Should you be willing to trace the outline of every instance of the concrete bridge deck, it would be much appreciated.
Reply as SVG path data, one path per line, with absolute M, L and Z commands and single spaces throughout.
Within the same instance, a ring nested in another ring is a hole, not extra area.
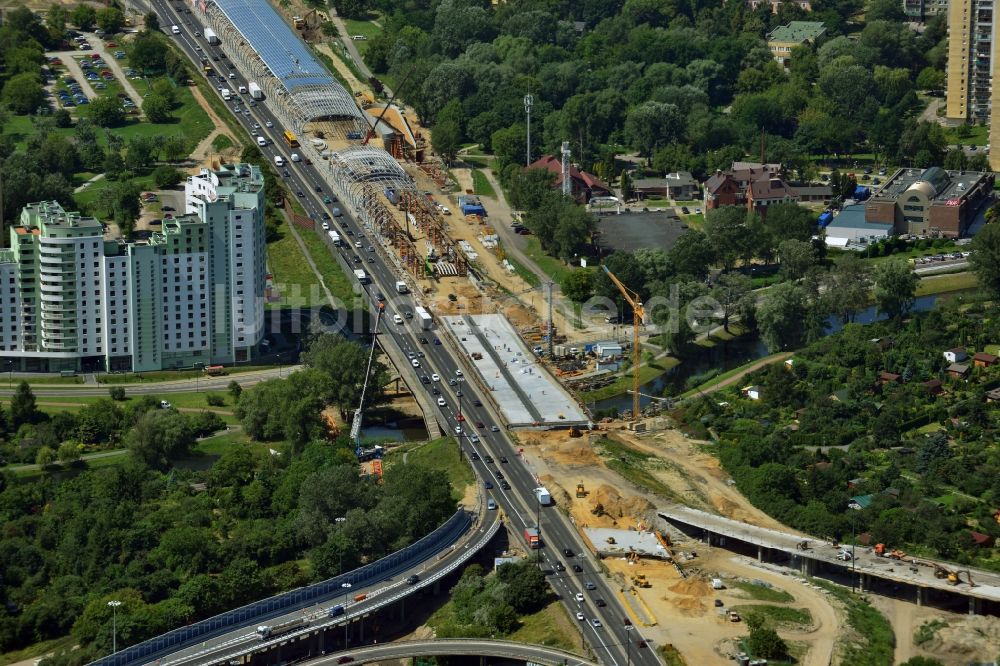
M 991 602 L 990 608 L 1000 608 L 1000 574 L 980 569 L 973 569 L 954 563 L 913 556 L 900 560 L 875 555 L 872 548 L 854 548 L 855 560 L 843 561 L 837 558 L 842 546 L 832 542 L 756 526 L 680 505 L 667 505 L 657 509 L 658 516 L 676 525 L 680 524 L 704 530 L 710 545 L 726 546 L 725 539 L 732 539 L 756 547 L 758 560 L 771 559 L 775 551 L 783 553 L 807 575 L 813 575 L 820 564 L 828 569 L 832 567 L 849 575 L 857 575 L 862 590 L 872 587 L 875 581 L 880 580 L 916 588 L 918 604 L 922 602 L 926 590 L 935 590 L 968 598 L 970 612 L 979 610 L 981 601 Z M 955 585 L 949 584 L 946 578 L 938 578 L 934 575 L 937 567 L 970 575 L 973 585 L 969 585 L 964 574 L 960 576 L 961 583 Z M 805 541 L 809 542 L 805 550 L 799 546 Z

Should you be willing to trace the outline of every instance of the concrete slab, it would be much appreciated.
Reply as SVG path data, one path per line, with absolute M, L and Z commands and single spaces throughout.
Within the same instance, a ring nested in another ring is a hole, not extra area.
M 452 335 L 464 353 L 468 354 L 479 373 L 479 379 L 510 427 L 568 427 L 572 425 L 589 425 L 589 419 L 575 399 L 539 364 L 538 360 L 523 342 L 507 319 L 501 314 L 442 316 L 445 330 Z
M 607 528 L 584 528 L 584 532 L 599 554 L 603 556 L 623 557 L 633 552 L 641 556 L 668 559 L 668 554 L 652 532 Z M 609 543 L 608 539 L 613 539 L 614 543 Z

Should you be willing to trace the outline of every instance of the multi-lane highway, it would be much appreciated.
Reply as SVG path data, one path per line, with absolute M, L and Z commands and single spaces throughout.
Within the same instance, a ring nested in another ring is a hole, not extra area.
M 336 204 L 346 215 L 330 220 L 345 241 L 345 247 L 335 249 L 346 268 L 354 265 L 355 252 L 361 259 L 363 268 L 371 276 L 371 284 L 361 286 L 374 308 L 379 292 L 386 298 L 387 323 L 379 333 L 383 348 L 393 347 L 411 363 L 397 369 L 414 391 L 438 392 L 432 398 L 439 407 L 438 419 L 444 429 L 458 436 L 479 477 L 490 480 L 492 487 L 486 492 L 506 515 L 513 531 L 520 532 L 539 521 L 542 539 L 541 566 L 551 572 L 551 583 L 579 624 L 597 659 L 608 666 L 625 666 L 629 662 L 650 665 L 660 663 L 654 650 L 644 648 L 645 642 L 638 629 L 628 624 L 618 596 L 619 588 L 600 574 L 598 565 L 587 552 L 573 526 L 555 507 L 538 507 L 533 490 L 538 484 L 520 459 L 498 416 L 481 401 L 474 381 L 458 381 L 473 371 L 442 337 L 444 331 L 421 331 L 415 319 L 393 324 L 392 314 L 402 314 L 418 305 L 413 296 L 395 293 L 396 276 L 384 245 L 358 224 L 343 203 Z M 237 118 L 248 134 L 254 129 L 270 143 L 263 151 L 269 160 L 280 154 L 288 161 L 286 183 L 311 217 L 318 221 L 333 208 L 322 199 L 334 193 L 321 163 L 291 162 L 281 135 L 283 129 L 278 115 L 270 107 L 271 101 L 247 108 L 243 96 Z M 151 0 L 151 7 L 159 16 L 161 25 L 179 25 L 183 30 L 173 38 L 196 64 L 206 52 L 225 82 L 213 79 L 213 85 L 224 85 L 234 90 L 248 82 L 230 63 L 219 46 L 211 46 L 194 34 L 203 30 L 195 13 L 185 13 L 183 4 L 172 5 L 164 0 Z M 459 414 L 458 390 L 464 393 Z M 428 377 L 428 384 L 421 383 L 422 376 Z

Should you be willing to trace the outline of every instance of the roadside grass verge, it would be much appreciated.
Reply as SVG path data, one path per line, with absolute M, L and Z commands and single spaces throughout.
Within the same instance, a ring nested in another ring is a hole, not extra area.
M 103 374 L 96 376 L 99 384 L 132 384 L 196 379 L 200 377 L 206 377 L 201 369 L 183 369 L 181 370 L 173 370 L 151 371 L 139 373 Z M 274 365 L 244 365 L 246 366 L 227 367 L 224 371 L 223 377 L 231 377 L 237 380 L 241 374 L 274 368 Z
M 302 251 L 288 227 L 289 222 L 285 222 L 279 229 L 280 238 L 267 244 L 267 258 L 269 270 L 273 277 L 273 282 L 280 295 L 280 300 L 268 303 L 268 307 L 276 308 L 305 306 L 311 304 L 313 299 L 319 297 L 319 285 L 317 277 L 308 264 Z
M 968 289 L 973 289 L 979 286 L 979 282 L 977 277 L 974 273 L 967 272 L 923 277 L 918 283 L 916 295 L 921 296 L 937 294 Z
M 537 613 L 521 617 L 521 627 L 509 636 L 509 639 L 520 643 L 542 645 L 556 648 L 580 654 L 583 650 L 578 634 L 567 629 L 576 620 L 571 620 L 563 604 L 555 600 Z
M 452 488 L 452 496 L 456 501 L 461 500 L 467 487 L 475 483 L 475 478 L 471 468 L 466 460 L 459 455 L 459 448 L 454 438 L 450 437 L 443 437 L 429 442 L 401 447 L 393 451 L 387 459 L 389 465 L 401 464 L 405 456 L 407 462 L 422 465 L 429 468 L 446 472 Z
M 709 379 L 688 390 L 680 395 L 684 398 L 692 397 L 717 385 L 741 373 L 747 372 L 750 368 L 760 364 L 767 364 L 781 357 L 783 353 L 778 353 L 759 359 L 754 360 L 726 372 L 714 375 Z M 697 379 L 697 377 L 692 377 L 692 379 Z
M 234 146 L 233 140 L 226 134 L 219 133 L 212 141 L 212 147 L 216 152 L 220 152 Z
M 861 638 L 860 642 L 854 639 L 842 638 L 842 663 L 858 666 L 876 666 L 893 663 L 895 639 L 891 624 L 881 613 L 858 596 L 837 585 L 815 577 L 812 582 L 827 590 L 844 604 L 847 611 L 847 622 Z
M 339 299 L 345 308 L 353 300 L 353 288 L 351 282 L 322 239 L 314 232 L 302 229 L 299 234 L 321 275 L 327 287 L 335 298 Z
M 534 236 L 528 236 L 526 245 L 525 252 L 538 266 L 543 271 L 554 281 L 558 284 L 561 284 L 565 277 L 575 269 L 568 266 L 558 259 L 547 254 L 542 250 L 539 240 Z
M 478 169 L 471 170 L 474 192 L 477 195 L 484 196 L 492 198 L 496 198 L 496 193 L 493 187 L 486 177 L 484 173 Z
M 794 601 L 794 597 L 790 594 L 782 590 L 744 581 L 733 581 L 727 580 L 726 585 L 731 588 L 739 589 L 747 593 L 751 599 L 777 603 Z

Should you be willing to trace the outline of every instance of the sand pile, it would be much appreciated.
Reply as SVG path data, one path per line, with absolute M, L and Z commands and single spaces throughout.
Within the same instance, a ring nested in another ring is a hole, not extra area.
M 672 602 L 675 607 L 687 615 L 694 616 L 704 615 L 706 611 L 706 606 L 699 599 L 691 597 L 684 597 L 672 600 L 666 600 Z
M 628 516 L 638 519 L 654 508 L 653 504 L 644 498 L 636 497 L 625 498 L 614 488 L 606 484 L 602 484 L 594 491 L 590 493 L 589 498 L 591 504 L 596 507 L 599 502 L 603 507 L 605 512 L 613 518 L 622 518 Z
M 920 647 L 937 654 L 961 656 L 963 661 L 988 661 L 996 658 L 996 646 L 1000 645 L 1000 618 L 988 616 L 968 616 L 957 622 L 949 621 L 947 626 L 943 627 L 937 631 L 934 639 Z
M 711 588 L 709 584 L 702 580 L 694 578 L 680 580 L 668 589 L 677 594 L 693 596 L 705 596 L 711 594 Z

